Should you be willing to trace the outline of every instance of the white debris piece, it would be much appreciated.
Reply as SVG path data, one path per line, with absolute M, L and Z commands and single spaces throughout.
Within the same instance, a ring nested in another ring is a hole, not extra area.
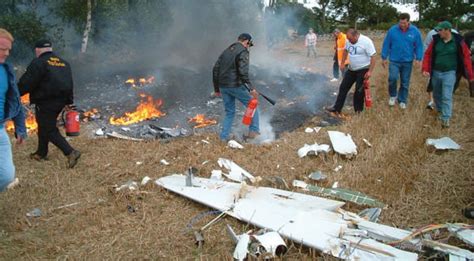
M 271 254 L 271 256 L 276 257 L 287 252 L 287 247 L 284 241 L 278 232 L 272 231 L 259 235 L 254 235 L 254 237 L 260 244 L 265 250 L 265 254 Z M 279 252 L 281 253 L 277 253 L 277 251 Z
M 137 182 L 133 181 L 128 181 L 128 182 L 115 189 L 116 191 L 117 192 L 128 189 L 129 190 L 134 191 L 132 190 L 136 190 L 138 189 L 138 185 Z
M 309 178 L 313 180 L 318 181 L 323 180 L 327 178 L 326 174 L 325 176 L 321 171 L 316 171 L 311 173 L 310 173 L 308 177 Z
M 136 165 L 142 165 L 144 163 L 140 161 L 138 161 L 137 160 Z
M 328 131 L 328 134 L 332 144 L 334 150 L 338 153 L 342 155 L 350 156 L 358 154 L 357 153 L 357 147 L 349 134 L 347 134 L 337 131 Z
M 444 138 L 437 139 L 433 139 L 429 138 L 426 140 L 426 144 L 434 146 L 436 149 L 441 150 L 450 150 L 450 149 L 454 150 L 458 150 L 461 148 L 459 144 L 458 144 L 450 138 L 448 137 L 442 137 Z
M 234 140 L 229 140 L 228 145 L 231 148 L 238 149 L 242 149 L 244 148 L 241 144 Z
M 457 224 L 451 224 L 447 227 L 450 232 L 455 234 L 458 238 L 472 246 L 474 246 L 474 229 L 464 228 Z
M 160 162 L 161 164 L 166 166 L 170 165 L 170 163 L 164 159 L 160 160 Z
M 334 170 L 336 172 L 337 172 L 342 169 L 342 165 L 338 165 Z
M 323 128 L 321 127 L 314 127 L 315 132 L 318 133 L 319 133 L 319 131 Z
M 95 133 L 96 136 L 104 136 L 105 134 L 103 129 L 101 128 L 100 128 L 96 130 Z
M 222 180 L 222 171 L 220 170 L 212 170 L 211 173 L 210 179 L 213 180 Z
M 330 146 L 326 144 L 322 144 L 320 145 L 316 143 L 311 145 L 306 144 L 301 148 L 297 152 L 299 157 L 302 158 L 308 155 L 316 155 L 321 152 L 326 153 L 328 153 L 330 150 Z
M 248 246 L 250 242 L 250 236 L 247 234 L 243 234 L 239 236 L 239 240 L 233 254 L 233 258 L 240 261 L 245 259 L 247 257 L 248 251 Z
M 205 165 L 210 162 L 208 161 L 210 160 L 207 160 L 203 162 L 202 161 L 201 165 Z
M 229 174 L 224 174 L 226 177 L 230 179 L 239 182 L 245 181 L 243 180 L 248 179 L 253 183 L 256 181 L 256 178 L 248 172 L 229 159 L 219 158 L 218 161 L 219 166 L 222 167 L 227 168 L 225 169 L 229 170 Z
M 202 139 L 201 142 L 206 144 L 210 144 L 210 142 L 206 140 Z
M 305 129 L 305 132 L 308 133 L 313 133 L 314 131 L 314 129 L 313 128 L 309 128 L 309 127 Z
M 338 181 L 337 181 L 333 183 L 332 188 L 338 188 Z
M 299 180 L 293 180 L 293 184 L 292 182 L 293 187 L 295 187 L 303 189 L 307 189 L 308 184 L 303 181 Z
M 372 146 L 372 145 L 368 140 L 364 138 L 363 141 L 367 146 L 371 148 Z
M 131 128 L 127 127 L 121 127 L 121 131 L 122 130 L 126 132 L 132 131 L 131 130 Z
M 148 184 L 148 182 L 152 180 L 150 177 L 146 176 L 142 179 L 142 180 L 140 184 L 142 186 L 144 186 Z

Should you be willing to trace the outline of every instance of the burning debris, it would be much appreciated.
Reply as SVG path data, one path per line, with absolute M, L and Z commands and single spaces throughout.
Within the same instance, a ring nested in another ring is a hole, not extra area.
M 217 124 L 217 120 L 207 119 L 204 114 L 198 114 L 194 117 L 189 119 L 188 122 L 191 123 L 196 123 L 196 125 L 192 128 L 203 128 L 208 126 Z
M 113 125 L 129 125 L 147 120 L 153 119 L 154 118 L 158 118 L 166 115 L 164 112 L 160 111 L 160 107 L 161 107 L 163 103 L 161 99 L 153 100 L 153 97 L 145 94 L 140 94 L 142 100 L 139 104 L 134 112 L 129 112 L 125 113 L 125 116 L 118 118 L 113 117 L 113 116 L 109 119 L 109 123 Z
M 133 88 L 142 87 L 146 85 L 153 84 L 155 81 L 155 77 L 153 76 L 148 76 L 150 77 L 142 78 L 130 78 L 125 81 L 125 85 L 126 84 Z
M 87 122 L 93 120 L 100 119 L 101 117 L 101 116 L 98 109 L 96 108 L 92 108 L 91 110 L 83 112 L 81 117 L 83 122 Z
M 21 97 L 21 102 L 24 106 L 26 111 L 26 118 L 25 122 L 28 133 L 33 133 L 37 131 L 38 127 L 38 125 L 36 121 L 35 116 L 31 109 L 29 105 L 30 103 L 29 94 L 26 94 Z M 8 132 L 14 132 L 14 125 L 13 121 L 7 121 L 5 127 Z

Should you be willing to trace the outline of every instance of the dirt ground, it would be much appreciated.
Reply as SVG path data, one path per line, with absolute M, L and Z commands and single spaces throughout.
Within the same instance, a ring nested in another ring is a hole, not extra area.
M 23 147 L 14 147 L 14 158 L 20 185 L 13 190 L 0 194 L 0 260 L 29 259 L 84 259 L 88 260 L 107 259 L 190 259 L 231 260 L 234 246 L 224 229 L 227 222 L 239 233 L 250 229 L 248 225 L 229 217 L 211 227 L 205 234 L 205 246 L 201 249 L 196 248 L 192 234 L 187 226 L 193 217 L 210 209 L 162 189 L 151 185 L 137 193 L 113 192 L 113 186 L 132 180 L 139 181 L 145 176 L 156 178 L 175 173 L 182 173 L 190 166 L 198 167 L 200 176 L 209 177 L 211 170 L 218 168 L 217 159 L 223 157 L 231 159 L 254 175 L 265 177 L 281 176 L 290 184 L 293 179 L 305 179 L 310 172 L 321 170 L 330 177 L 321 185 L 329 186 L 337 180 L 341 187 L 363 192 L 380 200 L 389 206 L 381 212 L 381 223 L 407 229 L 434 223 L 457 222 L 474 223 L 461 215 L 461 209 L 474 204 L 474 180 L 473 169 L 474 151 L 473 116 L 474 106 L 464 79 L 454 98 L 454 115 L 451 128 L 442 129 L 434 113 L 425 109 L 427 98 L 425 91 L 426 81 L 421 75 L 419 68 L 415 68 L 411 80 L 410 100 L 406 111 L 387 107 L 387 71 L 380 67 L 380 59 L 371 82 L 374 106 L 360 115 L 355 115 L 349 106 L 344 111 L 352 117 L 342 125 L 324 128 L 318 133 L 304 133 L 305 127 L 315 127 L 321 119 L 315 118 L 296 131 L 283 134 L 279 140 L 267 145 L 245 145 L 246 150 L 232 150 L 219 142 L 216 134 L 211 133 L 176 139 L 166 143 L 158 141 L 140 143 L 109 139 L 93 138 L 85 134 L 71 141 L 84 154 L 75 169 L 66 169 L 65 157 L 55 148 L 51 147 L 49 161 L 39 162 L 29 160 L 28 155 L 36 147 L 36 137 L 31 137 Z M 328 157 L 298 158 L 296 151 L 306 143 L 330 143 L 326 130 L 337 130 L 350 133 L 358 147 L 359 154 L 349 161 L 331 153 Z M 317 60 L 305 58 L 305 51 L 300 43 L 288 46 L 279 50 L 285 59 L 299 59 L 300 65 L 328 75 L 332 69 L 332 42 L 322 42 L 319 47 Z M 426 138 L 438 138 L 448 135 L 462 146 L 462 150 L 439 153 L 433 151 L 425 145 Z M 286 259 L 332 259 L 313 250 L 288 242 L 290 249 Z M 41 209 L 42 217 L 28 219 L 25 214 L 35 208 Z M 199 228 L 214 216 L 206 216 L 194 225 Z M 363 210 L 362 206 L 347 204 L 345 208 L 355 211 Z M 374 145 L 370 149 L 363 143 L 364 137 Z M 161 158 L 170 161 L 170 166 L 160 164 Z M 332 171 L 338 165 L 342 165 L 342 171 Z M 92 131 L 87 126 L 83 126 L 83 132 Z M 338 91 L 338 84 L 334 83 L 334 92 Z M 376 45 L 380 51 L 380 39 Z M 78 203 L 67 207 L 61 206 Z

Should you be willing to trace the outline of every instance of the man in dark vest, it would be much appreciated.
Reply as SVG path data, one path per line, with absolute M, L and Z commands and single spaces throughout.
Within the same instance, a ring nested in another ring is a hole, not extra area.
M 82 154 L 71 146 L 60 133 L 57 127 L 57 118 L 63 109 L 68 110 L 73 103 L 73 82 L 71 69 L 69 63 L 53 53 L 52 45 L 50 41 L 46 40 L 40 40 L 35 45 L 35 51 L 36 57 L 29 65 L 25 73 L 20 79 L 18 84 L 21 96 L 29 92 L 30 96 L 30 103 L 35 105 L 35 114 L 38 125 L 38 146 L 36 151 L 29 156 L 33 159 L 39 161 L 47 159 L 48 149 L 48 143 L 51 142 L 60 149 L 67 158 L 67 164 L 68 168 L 73 168 Z

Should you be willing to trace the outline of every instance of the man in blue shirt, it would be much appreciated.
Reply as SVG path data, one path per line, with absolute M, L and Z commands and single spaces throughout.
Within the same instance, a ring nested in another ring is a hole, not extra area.
M 388 63 L 387 59 L 390 59 L 389 70 L 389 106 L 394 106 L 397 100 L 401 109 L 406 109 L 408 99 L 409 85 L 413 62 L 414 58 L 417 65 L 421 67 L 421 61 L 423 57 L 423 44 L 420 32 L 416 26 L 410 24 L 410 16 L 406 12 L 399 15 L 399 24 L 392 26 L 387 33 L 383 43 L 382 52 L 382 64 L 385 69 Z M 397 82 L 400 77 L 400 87 L 397 91 Z
M 25 115 L 22 106 L 20 102 L 19 93 L 16 83 L 15 76 L 12 68 L 6 61 L 12 47 L 13 39 L 12 35 L 4 29 L 0 28 L 0 191 L 4 190 L 15 180 L 15 168 L 13 162 L 11 146 L 9 137 L 5 129 L 5 122 L 8 120 L 13 120 L 15 127 L 15 135 L 17 140 L 17 144 L 21 144 L 26 137 Z

